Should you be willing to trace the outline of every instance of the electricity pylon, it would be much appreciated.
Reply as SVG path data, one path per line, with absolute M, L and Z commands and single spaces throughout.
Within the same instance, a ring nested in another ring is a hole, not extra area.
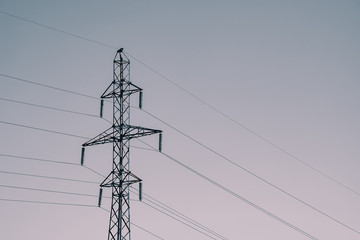
M 83 144 L 81 163 L 83 165 L 85 147 L 101 144 L 109 143 L 113 143 L 113 159 L 112 170 L 110 173 L 100 185 L 100 191 L 98 204 L 100 208 L 101 203 L 102 187 L 108 187 L 112 189 L 112 198 L 108 236 L 108 240 L 130 240 L 130 185 L 139 182 L 139 190 L 142 188 L 140 183 L 142 180 L 131 172 L 129 165 L 130 140 L 136 138 L 159 133 L 159 151 L 161 151 L 161 147 L 162 131 L 130 125 L 130 96 L 135 93 L 139 93 L 139 107 L 142 108 L 142 89 L 130 82 L 130 62 L 121 48 L 116 54 L 113 63 L 113 81 L 101 96 L 101 105 L 100 116 L 102 117 L 104 99 L 112 99 L 113 105 L 113 123 L 111 127 L 92 139 Z M 141 191 L 139 195 L 141 197 Z

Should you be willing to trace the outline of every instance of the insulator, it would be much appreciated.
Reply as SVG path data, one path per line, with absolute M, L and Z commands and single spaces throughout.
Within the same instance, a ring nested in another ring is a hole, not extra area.
M 105 100 L 101 99 L 100 110 L 100 116 L 102 119 L 103 115 L 103 109 L 104 101 Z
M 86 148 L 82 147 L 81 158 L 81 163 L 82 167 L 84 163 L 84 159 L 85 149 Z
M 159 152 L 163 151 L 162 150 L 162 133 L 160 133 L 159 136 Z
M 139 93 L 139 108 L 142 109 L 142 105 L 143 93 L 141 90 Z
M 100 207 L 101 206 L 102 196 L 103 189 L 101 188 L 100 187 L 99 196 L 98 203 L 98 207 Z
M 142 182 L 139 182 L 139 200 L 142 201 Z

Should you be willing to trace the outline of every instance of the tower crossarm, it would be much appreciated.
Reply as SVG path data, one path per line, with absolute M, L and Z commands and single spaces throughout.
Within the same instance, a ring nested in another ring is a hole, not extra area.
M 121 81 L 122 83 L 121 84 L 124 84 L 129 86 L 122 90 L 120 89 L 120 83 L 117 81 L 113 81 L 101 96 L 102 99 L 118 97 L 124 96 L 128 96 L 135 93 L 140 92 L 143 90 L 143 89 L 130 82 L 125 81 L 127 80 L 122 79 Z
M 131 139 L 146 136 L 159 133 L 163 133 L 161 132 L 163 131 L 154 129 L 146 128 L 138 126 L 127 125 L 125 128 L 126 129 L 125 133 L 123 137 L 125 139 Z
M 135 138 L 152 135 L 153 134 L 162 133 L 162 131 L 160 130 L 153 129 L 141 127 L 140 126 L 122 125 L 124 126 L 117 126 L 111 127 L 105 131 L 90 140 L 86 142 L 82 145 L 83 147 L 96 145 L 109 143 L 116 142 L 120 142 L 123 140 L 129 140 Z M 123 135 L 119 135 L 119 137 L 114 137 L 114 130 L 120 130 L 121 127 L 125 130 Z
M 100 187 L 109 187 L 118 186 L 129 185 L 143 181 L 140 178 L 135 175 L 130 171 L 126 171 L 122 170 L 122 180 L 118 180 L 120 179 L 116 176 L 120 175 L 120 172 L 117 173 L 114 171 L 111 172 L 100 185 Z
M 106 130 L 100 134 L 88 141 L 81 145 L 84 147 L 87 146 L 91 146 L 101 144 L 110 143 L 108 142 L 113 142 L 113 127 L 110 127 L 110 128 Z

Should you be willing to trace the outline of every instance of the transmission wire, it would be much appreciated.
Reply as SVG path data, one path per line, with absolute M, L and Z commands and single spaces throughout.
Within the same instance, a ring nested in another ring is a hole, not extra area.
M 270 212 L 243 197 L 213 180 L 197 171 L 181 162 L 178 160 L 163 152 L 159 153 L 186 169 L 198 176 L 202 178 L 208 182 L 226 192 L 253 207 L 278 221 L 309 238 L 314 240 L 318 240 L 319 239 L 313 236 L 301 229 L 293 225 L 285 220 Z M 144 144 L 151 148 L 155 149 L 155 148 L 143 141 L 139 139 L 138 140 L 140 141 Z
M 6 98 L 1 98 L 0 96 L 0 100 L 10 102 L 15 103 L 32 106 L 42 108 L 54 110 L 64 112 L 81 115 L 93 117 L 99 118 L 99 116 L 97 115 L 91 114 L 75 111 L 63 109 L 47 106 L 36 104 L 31 103 L 27 102 L 20 101 L 8 99 Z
M 144 112 L 176 131 L 205 148 L 237 167 L 243 170 L 249 174 L 255 177 L 278 190 L 310 208 L 323 215 L 338 223 L 352 231 L 358 234 L 360 234 L 360 232 L 357 230 L 334 218 L 309 204 L 295 196 L 280 188 L 268 181 L 259 176 L 247 169 L 243 167 L 226 157 L 205 145 L 200 142 L 192 137 L 172 126 L 166 122 L 160 119 L 154 115 L 143 109 L 142 109 Z M 8 124 L 27 128 L 43 131 L 80 138 L 87 139 L 91 139 L 89 138 L 80 136 L 51 130 L 38 128 L 29 126 L 12 123 L 8 122 L 0 121 L 0 123 Z M 133 146 L 135 148 L 140 148 L 141 150 L 141 147 L 137 147 Z
M 25 159 L 27 160 L 38 161 L 54 163 L 60 164 L 75 165 L 80 165 L 76 163 L 75 163 L 59 161 L 44 159 L 29 157 L 14 155 L 7 154 L 1 153 L 0 152 L 0 156 L 15 158 Z
M 54 177 L 41 175 L 33 174 L 23 173 L 8 171 L 0 171 L 0 173 L 7 174 L 17 175 L 33 177 L 42 178 L 58 180 L 68 181 L 77 182 L 87 183 L 96 184 L 100 184 L 97 182 L 85 180 L 82 180 L 78 179 L 68 178 Z
M 150 206 L 150 204 L 146 203 L 143 201 L 141 202 L 148 206 L 154 209 L 155 209 L 161 213 L 176 220 L 193 229 L 213 239 L 215 239 L 214 238 L 197 229 L 196 228 L 191 226 L 184 222 L 185 221 L 186 221 L 194 225 L 199 228 L 200 228 L 209 233 L 215 236 L 224 240 L 228 240 L 228 239 L 212 230 L 199 223 L 180 213 L 179 213 L 175 210 L 169 211 L 171 210 L 166 209 L 167 206 L 166 205 L 162 206 L 159 204 L 155 203 L 155 202 L 150 200 L 145 197 L 143 197 L 143 199 L 158 207 L 159 207 L 163 210 L 161 210 L 153 206 Z M 183 219 L 184 221 L 183 221 L 172 216 L 163 211 L 164 210 L 176 216 L 177 217 Z M 130 190 L 132 193 L 138 195 L 135 191 L 131 190 Z
M 154 115 L 143 109 L 142 109 L 145 113 L 161 122 L 174 130 L 200 145 L 205 148 L 237 167 L 243 170 L 249 174 L 255 177 L 278 190 L 294 199 L 323 215 L 338 223 L 352 231 L 358 234 L 360 234 L 360 232 L 357 230 L 334 218 L 309 204 L 295 196 L 280 188 L 268 181 L 259 176 L 247 169 L 243 167 L 226 157 L 205 145 L 200 142 L 192 137 L 172 126 L 166 122 L 160 119 Z M 66 133 L 33 127 L 29 126 L 12 123 L 8 122 L 0 121 L 0 123 L 8 124 L 27 128 L 43 131 L 59 134 L 86 139 L 91 139 L 89 138 L 80 136 Z M 142 149 L 140 147 L 136 147 L 134 148 L 138 148 Z
M 301 203 L 315 211 L 328 218 L 347 228 L 352 231 L 358 234 L 360 234 L 360 232 L 357 230 L 334 218 L 322 211 L 305 202 L 305 201 L 293 195 L 272 183 L 240 165 L 228 158 L 209 147 L 185 133 L 181 131 L 164 121 L 155 116 L 147 111 L 143 109 L 142 109 L 145 113 L 157 120 L 161 122 L 172 129 L 189 139 L 203 147 L 216 155 L 221 158 L 225 160 L 236 167 L 241 169 L 252 176 L 260 180 L 270 186 Z
M 204 100 L 168 78 L 153 68 L 149 66 L 139 59 L 133 56 L 130 53 L 123 51 L 128 55 L 138 62 L 176 87 L 187 94 L 216 112 L 227 119 L 246 130 L 267 143 L 289 156 L 293 159 L 299 162 L 326 178 L 354 193 L 360 196 L 360 193 L 356 191 L 332 177 L 292 154 L 283 148 L 277 145 L 271 141 L 247 127 L 243 124 L 211 105 Z M 63 30 L 45 25 L 22 17 L 17 16 L 13 14 L 0 10 L 0 13 L 40 26 L 58 32 L 80 39 L 94 43 L 113 49 L 118 49 L 113 46 L 96 41 L 82 36 L 67 32 Z M 2 74 L 0 75 L 12 78 L 12 77 Z M 71 91 L 66 91 L 71 93 L 78 94 Z M 14 78 L 14 79 L 21 80 L 23 79 Z
M 10 199 L 0 198 L 0 201 L 14 202 L 25 203 L 45 204 L 56 205 L 71 206 L 90 207 L 95 207 L 97 208 L 99 206 L 91 205 L 80 204 L 70 203 L 62 203 L 58 202 L 42 201 L 25 200 L 15 199 Z M 150 231 L 131 222 L 131 224 L 148 233 L 162 240 L 166 240 L 156 235 Z M 108 210 L 104 209 L 105 210 L 107 211 Z
M 181 215 L 180 217 L 185 220 L 191 222 L 196 225 L 200 226 L 205 230 L 215 235 L 220 236 L 220 238 L 225 239 L 226 239 L 219 234 L 212 230 L 195 221 L 181 213 L 159 201 L 147 194 L 142 193 L 146 196 L 144 199 L 161 208 L 168 211 L 177 216 Z M 20 156 L 5 154 L 0 153 L 0 157 L 1 156 L 16 158 L 20 158 L 28 160 L 32 160 L 60 164 L 68 164 L 72 165 L 81 166 L 81 165 L 75 163 L 71 163 L 59 161 L 29 157 Z M 0 187 L 4 187 L 20 189 L 29 190 L 48 192 L 57 193 L 71 194 L 76 195 L 86 196 L 99 197 L 96 195 L 82 194 L 67 192 L 58 191 L 42 189 L 34 188 L 30 188 L 14 186 L 4 185 L 0 185 Z M 105 177 L 105 175 L 101 174 L 94 170 L 84 165 L 82 166 L 100 176 Z M 148 199 L 145 198 L 147 197 L 153 199 L 154 201 L 152 201 Z M 132 191 L 133 193 L 137 194 L 136 192 Z M 153 202 L 157 200 L 158 203 Z M 169 210 L 165 209 L 167 208 L 171 209 Z M 173 212 L 169 211 L 172 210 Z M 175 212 L 176 214 L 173 213 Z
M 0 187 L 7 188 L 17 189 L 24 190 L 35 191 L 46 192 L 60 194 L 74 195 L 90 197 L 98 197 L 98 195 L 91 194 L 79 193 L 73 192 L 61 191 L 45 189 L 35 188 L 24 187 L 8 185 L 2 185 L 1 183 Z M 105 197 L 103 198 L 111 198 L 109 197 L 103 196 Z
M 19 81 L 44 87 L 60 91 L 85 97 L 93 99 L 101 99 L 99 98 L 84 94 L 72 91 L 60 88 L 51 86 L 50 85 L 42 84 L 37 82 L 26 80 L 21 78 L 15 77 L 1 73 L 0 72 L 0 76 L 13 79 Z M 1 10 L 0 12 L 1 14 Z
M 204 232 L 199 230 L 200 229 L 197 229 L 181 220 L 176 218 L 165 212 L 145 202 L 141 202 L 144 204 L 156 210 L 173 219 L 185 225 L 202 234 L 212 239 L 217 240 L 217 239 Z
M 42 131 L 46 132 L 53 133 L 61 135 L 69 136 L 84 139 L 91 139 L 89 138 L 77 135 L 67 133 L 56 131 L 46 129 L 35 127 L 19 124 L 0 120 L 0 123 L 16 126 L 26 128 Z
M 143 198 L 152 203 L 158 206 L 167 211 L 172 212 L 170 211 L 177 213 L 173 215 L 180 215 L 183 220 L 189 221 L 196 225 L 200 226 L 205 230 L 206 228 L 206 230 L 223 239 L 227 239 L 209 228 L 203 225 L 187 216 L 178 211 L 171 207 L 145 193 L 142 194 L 146 197 L 143 197 Z M 153 200 L 145 199 L 148 198 L 152 199 Z
M 77 204 L 71 203 L 50 202 L 46 201 L 38 201 L 28 200 L 14 199 L 10 199 L 0 198 L 0 201 L 16 202 L 29 203 L 45 204 L 58 205 L 73 206 L 90 207 L 98 207 L 94 205 Z
M 98 197 L 98 195 L 85 194 L 69 192 L 50 190 L 46 189 L 32 188 L 15 186 L 5 185 L 0 185 L 0 187 L 4 187 L 18 189 L 29 190 L 46 192 L 64 194 L 76 195 L 85 196 Z M 44 159 L 29 157 L 20 156 L 5 154 L 0 153 L 0 157 L 1 156 L 16 158 L 22 158 L 22 159 L 38 161 L 47 162 L 58 164 L 63 164 L 81 166 L 80 164 L 66 162 L 50 160 L 48 159 Z M 164 204 L 157 200 L 156 201 L 160 203 L 160 204 L 157 204 L 152 201 L 145 198 L 143 198 L 155 205 L 160 207 L 164 209 L 166 207 L 172 210 L 174 215 L 173 211 L 177 213 L 177 215 L 181 215 L 183 219 L 186 218 L 191 221 L 199 226 L 201 226 L 207 230 L 207 231 L 211 232 L 215 235 L 221 236 L 221 235 L 205 227 L 201 224 L 197 222 L 177 211 Z M 101 174 L 94 170 L 84 165 L 81 167 L 84 167 L 90 171 L 100 176 L 105 177 L 105 175 Z M 156 200 L 155 199 L 147 194 L 143 194 L 146 196 L 152 199 Z M 20 174 L 18 173 L 10 173 L 13 174 Z M 222 239 L 226 239 L 227 238 L 221 237 Z M 104 197 L 107 198 L 111 198 L 109 197 Z M 167 210 L 167 211 L 172 212 L 168 210 Z
M 0 13 L 16 18 L 24 21 L 29 22 L 36 25 L 49 29 L 54 31 L 68 35 L 76 38 L 84 40 L 101 45 L 109 48 L 116 49 L 116 48 L 107 44 L 102 43 L 82 36 L 65 31 L 57 28 L 51 27 L 47 25 L 31 20 L 25 18 L 0 10 Z

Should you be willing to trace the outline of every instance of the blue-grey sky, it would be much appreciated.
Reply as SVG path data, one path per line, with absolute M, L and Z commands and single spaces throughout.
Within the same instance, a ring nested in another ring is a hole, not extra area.
M 43 1 L 0 0 L 0 133 L 0 170 L 0 239 L 106 239 L 110 214 L 100 208 L 12 202 L 3 199 L 97 205 L 97 198 L 14 188 L 18 187 L 98 195 L 98 184 L 63 181 L 4 173 L 11 172 L 102 182 L 103 178 L 84 167 L 7 157 L 3 154 L 79 163 L 83 139 L 9 125 L 3 122 L 19 124 L 92 138 L 110 126 L 100 118 L 56 111 L 7 101 L 13 100 L 98 115 L 100 101 L 15 80 L 6 75 L 98 97 L 112 81 L 112 61 L 117 48 L 124 47 L 131 60 L 131 81 L 144 89 L 144 109 L 215 151 L 217 155 L 192 141 L 140 110 L 132 109 L 132 124 L 164 130 L 163 147 L 164 152 L 248 200 L 318 239 L 360 239 L 360 176 L 358 172 L 360 165 L 360 112 L 358 107 L 360 99 L 360 3 L 356 1 L 168 1 Z M 144 192 L 231 240 L 246 239 L 304 240 L 311 239 L 209 183 L 157 152 L 134 148 L 131 152 L 131 170 L 144 181 Z M 131 197 L 131 221 L 167 240 L 212 239 L 137 201 L 134 193 Z M 111 146 L 87 147 L 85 165 L 105 176 L 111 171 Z M 326 215 L 320 213 L 228 162 L 224 158 L 228 159 Z M 233 122 L 178 88 L 171 81 L 185 89 L 239 123 Z M 132 239 L 158 239 L 132 225 Z M 156 148 L 157 137 L 148 137 L 142 140 Z M 53 28 L 101 43 L 99 44 L 49 29 Z M 105 104 L 105 117 L 111 120 L 111 104 Z M 136 147 L 148 147 L 135 139 L 131 144 Z M 40 26 L 7 14 L 13 15 L 45 25 Z M 110 209 L 109 199 L 104 198 L 103 208 Z M 135 96 L 131 104 L 138 105 Z M 108 189 L 103 195 L 111 196 Z

